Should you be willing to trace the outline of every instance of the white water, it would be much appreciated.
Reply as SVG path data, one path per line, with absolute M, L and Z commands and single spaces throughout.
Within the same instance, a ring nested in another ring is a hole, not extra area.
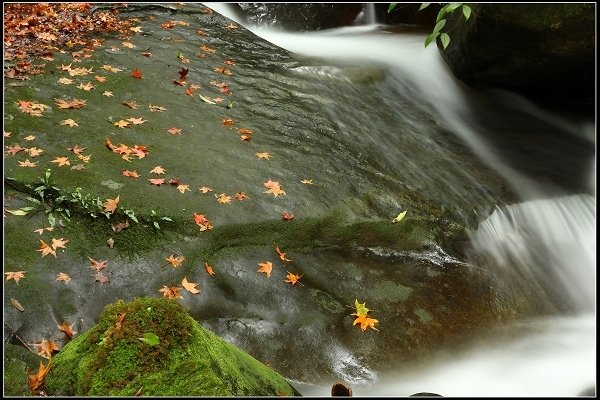
M 354 394 L 361 396 L 404 396 L 423 391 L 439 393 L 446 396 L 573 396 L 595 384 L 596 341 L 595 306 L 596 258 L 595 159 L 589 170 L 590 194 L 554 197 L 542 184 L 524 176 L 500 159 L 480 135 L 485 128 L 472 122 L 473 99 L 467 90 L 451 76 L 441 58 L 436 47 L 423 48 L 424 35 L 376 33 L 371 25 L 313 33 L 292 33 L 249 27 L 254 33 L 283 48 L 304 55 L 329 59 L 369 61 L 377 65 L 384 64 L 397 82 L 411 85 L 424 107 L 431 109 L 442 118 L 441 122 L 457 135 L 483 160 L 509 182 L 524 201 L 496 211 L 481 223 L 479 229 L 470 235 L 476 252 L 492 256 L 506 276 L 540 282 L 542 289 L 553 282 L 579 311 L 577 315 L 526 321 L 524 326 L 515 327 L 512 341 L 494 338 L 466 353 L 433 362 L 412 373 L 381 374 L 377 385 L 353 387 Z M 546 120 L 572 134 L 584 137 L 595 144 L 595 127 L 574 124 L 549 113 L 510 93 L 515 108 L 521 106 L 525 112 L 545 116 Z M 300 389 L 304 395 L 328 395 L 330 387 L 302 385 Z M 227 16 L 227 7 L 211 2 L 210 7 Z M 552 277 L 551 283 L 544 283 L 548 276 Z

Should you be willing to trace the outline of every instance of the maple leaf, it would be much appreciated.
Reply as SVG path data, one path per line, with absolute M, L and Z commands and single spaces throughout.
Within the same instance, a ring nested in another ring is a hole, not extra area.
M 65 245 L 69 242 L 69 240 L 65 240 L 62 238 L 58 239 L 52 238 L 51 245 L 52 249 L 55 250 L 59 248 L 61 248 L 66 249 Z
M 51 254 L 55 257 L 56 257 L 56 253 L 54 249 L 42 240 L 40 239 L 41 244 L 37 251 L 41 251 L 42 253 L 42 257 L 47 256 L 45 255 Z
M 256 271 L 258 272 L 266 273 L 267 277 L 270 277 L 273 265 L 272 264 L 272 263 L 267 261 L 267 262 L 257 264 L 261 267 Z
M 212 192 L 213 190 L 213 189 L 209 187 L 203 186 L 202 188 L 201 186 L 198 190 L 205 194 L 209 192 Z
M 190 292 L 194 294 L 196 294 L 200 293 L 200 290 L 195 287 L 199 285 L 198 283 L 188 282 L 187 277 L 184 277 L 181 283 L 183 287 L 184 288 Z
M 120 128 L 124 128 L 130 125 L 131 124 L 127 121 L 123 120 L 120 120 L 112 124 Z
M 232 60 L 225 60 L 223 63 L 227 65 L 230 65 L 233 66 L 237 64 Z
M 189 69 L 187 68 L 183 68 L 183 66 L 179 72 L 178 70 L 178 72 L 180 76 L 180 80 L 185 80 L 189 72 Z
M 171 287 L 163 285 L 163 288 L 157 291 L 162 292 L 164 297 L 169 298 L 182 298 L 182 297 L 179 292 L 180 288 L 175 286 L 171 286 Z
M 121 174 L 127 177 L 139 178 L 141 176 L 135 171 L 123 170 Z
M 241 135 L 240 138 L 242 141 L 250 141 L 252 140 L 252 136 L 246 135 Z
M 149 110 L 152 112 L 162 112 L 168 110 L 164 107 L 163 107 L 155 105 L 149 104 Z
M 193 92 L 198 89 L 196 89 L 191 86 L 187 88 L 185 93 L 190 96 L 193 96 Z
M 82 82 L 81 84 L 76 87 L 78 88 L 87 91 L 89 91 L 94 88 L 96 88 L 89 82 L 84 85 Z
M 130 224 L 129 223 L 128 219 L 124 221 L 126 222 L 118 223 L 112 225 L 112 230 L 116 233 L 118 234 L 119 233 L 123 230 L 129 227 Z M 107 240 L 109 247 L 113 248 L 112 247 L 110 243 L 110 238 L 108 242 Z M 114 241 L 111 242 L 114 244 Z
M 206 52 L 209 53 L 215 53 L 216 51 L 215 49 L 205 45 L 200 46 L 200 48 L 201 50 Z
M 107 260 L 102 261 L 98 261 L 88 257 L 89 261 L 90 259 L 91 264 L 89 268 L 94 269 L 97 271 L 101 271 L 103 269 L 107 267 Z
M 178 186 L 180 183 L 180 179 L 178 178 L 173 178 L 169 180 L 169 184 L 173 186 Z
M 66 283 L 68 283 L 71 279 L 71 278 L 68 274 L 60 272 L 57 275 L 56 281 L 62 281 Z
M 44 150 L 36 148 L 37 147 L 31 147 L 33 148 L 25 149 L 25 150 L 29 155 L 31 157 L 36 157 L 40 155 L 44 152 Z
M 200 231 L 204 231 L 206 230 L 213 229 L 214 226 L 212 224 L 206 217 L 204 214 L 198 214 L 194 212 L 194 215 L 193 213 L 195 223 L 200 227 Z
M 148 121 L 143 119 L 142 117 L 136 118 L 132 118 L 134 117 L 130 118 L 126 121 L 130 121 L 133 125 L 140 125 Z
M 104 91 L 103 94 L 103 96 L 110 97 L 114 96 L 113 95 L 113 93 L 109 91 Z
M 242 201 L 248 199 L 249 197 L 243 192 L 238 192 L 235 194 L 235 198 L 239 201 Z
M 6 277 L 6 281 L 13 279 L 18 285 L 19 280 L 26 277 L 25 276 L 26 271 L 8 271 L 10 272 L 5 272 Z
M 69 100 L 59 99 L 55 99 L 55 102 L 59 108 L 64 109 L 78 109 L 83 108 L 86 104 L 87 100 L 83 100 L 75 99 L 68 101 Z
M 71 79 L 63 77 L 58 80 L 58 83 L 66 85 L 72 84 L 74 81 Z
M 82 164 L 78 164 L 73 166 L 72 165 L 71 170 L 81 170 L 85 169 L 85 166 Z
M 116 209 L 118 205 L 120 199 L 118 195 L 115 199 L 107 199 L 102 205 L 102 206 L 106 212 L 113 213 Z
M 354 320 L 353 325 L 360 323 L 360 327 L 363 332 L 369 327 L 375 330 L 379 329 L 375 328 L 375 324 L 379 322 L 377 319 L 370 318 L 365 314 L 361 314 Z
M 73 152 L 73 153 L 78 155 L 83 153 L 84 150 L 86 150 L 86 148 L 80 147 L 77 143 L 75 146 L 68 148 L 68 150 Z
M 61 125 L 67 125 L 71 127 L 74 127 L 79 125 L 72 119 L 66 119 L 61 122 Z
M 98 283 L 103 284 L 109 282 L 109 277 L 104 274 L 101 272 L 99 271 L 95 273 L 94 278 L 95 278 L 95 282 L 100 282 Z
M 231 118 L 227 118 L 222 120 L 222 124 L 225 126 L 231 126 L 235 123 L 234 122 Z
M 298 280 L 304 275 L 299 275 L 291 273 L 292 272 L 287 271 L 288 273 L 285 280 L 283 281 L 290 283 L 291 283 L 292 286 L 298 283 L 303 286 L 303 284 Z
M 186 84 L 187 83 L 183 80 L 173 80 L 173 83 L 179 86 L 185 86 Z
M 52 231 L 55 229 L 51 227 L 47 227 L 49 228 L 40 228 L 33 231 L 41 235 L 44 231 L 49 230 L 47 231 Z
M 40 365 L 37 372 L 32 375 L 28 375 L 28 385 L 33 393 L 37 393 L 39 388 L 43 385 L 45 378 L 49 371 L 51 366 L 50 360 L 46 366 L 40 359 Z
M 224 193 L 223 193 L 218 196 L 216 196 L 218 202 L 222 204 L 226 204 L 231 203 L 232 199 L 232 197 L 230 196 L 228 196 Z
M 80 154 L 76 156 L 79 157 L 77 158 L 86 163 L 90 163 L 89 162 L 91 158 L 91 155 L 87 155 L 87 156 Z
M 222 67 L 218 67 L 213 70 L 216 72 L 221 73 L 230 76 L 234 74 L 227 68 L 223 67 Z
M 225 26 L 225 28 L 233 30 L 238 28 L 238 27 L 235 23 L 231 22 L 229 24 Z
M 138 79 L 142 79 L 143 77 L 142 73 L 138 69 L 134 69 L 131 75 L 133 77 Z
M 152 55 L 152 53 L 150 52 L 142 52 L 141 54 L 146 57 L 151 57 Z
M 141 26 L 136 26 L 138 27 L 130 27 L 129 29 L 134 32 L 138 33 L 142 33 L 143 31 L 141 30 Z
M 207 263 L 205 263 L 205 269 L 208 274 L 212 276 L 213 275 L 215 275 L 215 271 L 214 273 L 212 266 Z
M 223 99 L 219 97 L 215 98 L 213 98 L 212 101 L 216 103 L 219 103 L 223 101 Z
M 184 256 L 180 256 L 174 257 L 174 255 L 171 255 L 167 258 L 165 258 L 173 268 L 177 268 L 185 261 L 185 257 Z
M 355 305 L 356 313 L 351 314 L 354 315 L 358 316 L 362 315 L 366 315 L 371 310 L 365 307 L 366 303 L 359 303 L 359 302 L 356 298 L 355 301 Z
M 20 161 L 18 162 L 20 167 L 36 167 L 38 166 L 38 162 L 31 162 L 27 159 L 24 161 Z
M 199 30 L 196 31 L 197 34 L 201 36 L 209 36 L 209 34 L 204 31 L 199 29 Z
M 113 73 L 119 72 L 123 70 L 116 68 L 109 65 L 103 65 L 102 68 L 107 71 Z
M 138 107 L 136 101 L 132 101 L 128 102 L 129 101 L 123 101 L 123 103 L 121 104 L 125 105 L 131 109 L 137 109 Z
M 181 184 L 177 186 L 177 190 L 179 190 L 182 194 L 186 191 L 190 191 L 189 186 L 190 185 L 185 184 Z
M 262 159 L 269 160 L 271 156 L 268 152 L 260 152 L 255 154 L 260 159 Z
M 253 133 L 253 131 L 249 129 L 245 128 L 238 128 L 238 133 L 242 135 L 252 135 Z
M 181 133 L 182 129 L 174 127 L 171 128 L 166 131 L 174 135 L 181 135 Z
M 164 174 L 166 170 L 161 166 L 156 166 L 149 172 L 151 173 L 160 174 Z
M 312 185 L 315 183 L 313 183 L 313 179 L 305 179 L 300 182 L 304 184 Z
M 281 251 L 277 245 L 276 247 L 276 251 L 279 256 L 279 257 L 282 261 L 291 262 L 292 262 L 292 260 L 285 257 L 286 255 L 286 253 Z
M 73 330 L 73 328 L 74 324 L 70 325 L 68 325 L 66 321 L 62 321 L 64 322 L 60 325 L 58 325 L 58 329 L 62 332 L 70 339 L 74 336 L 77 332 Z
M 20 152 L 26 150 L 26 149 L 17 144 L 16 144 L 12 146 L 6 146 L 6 150 L 7 154 L 14 155 L 15 155 Z
M 135 45 L 134 45 L 130 42 L 124 41 L 126 42 L 122 42 L 122 45 L 127 48 L 132 49 L 136 47 Z
M 163 178 L 159 178 L 155 179 L 148 179 L 149 182 L 153 185 L 159 186 L 165 183 L 165 179 Z
M 285 211 L 281 213 L 282 219 L 285 221 L 289 221 L 294 219 L 294 215 L 286 211 Z
M 29 135 L 25 137 L 24 136 L 24 140 L 28 141 L 32 141 L 35 140 L 35 136 L 33 135 Z
M 280 195 L 286 195 L 286 192 L 281 188 L 279 183 L 271 180 L 270 178 L 268 181 L 263 183 L 263 184 L 267 189 L 264 193 L 270 193 L 274 195 L 274 197 L 278 197 Z
M 58 346 L 56 342 L 52 341 L 53 340 L 41 339 L 43 340 L 32 343 L 38 355 L 39 355 L 47 359 L 51 359 L 51 354 L 55 351 L 59 351 L 60 347 Z
M 100 83 L 104 83 L 106 81 L 106 77 L 102 76 L 95 76 L 95 80 Z

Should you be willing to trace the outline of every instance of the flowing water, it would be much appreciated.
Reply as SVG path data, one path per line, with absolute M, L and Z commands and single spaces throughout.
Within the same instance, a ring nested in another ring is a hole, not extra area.
M 423 109 L 436 115 L 437 122 L 453 133 L 488 165 L 508 181 L 520 198 L 519 202 L 478 215 L 479 229 L 470 232 L 473 264 L 486 262 L 485 268 L 495 269 L 499 281 L 543 311 L 542 315 L 496 331 L 464 353 L 443 356 L 405 372 L 381 371 L 372 383 L 354 386 L 354 395 L 407 395 L 422 391 L 435 392 L 447 396 L 573 396 L 595 385 L 596 342 L 595 337 L 596 214 L 595 209 L 595 126 L 592 120 L 565 118 L 544 110 L 515 94 L 501 91 L 473 92 L 452 77 L 435 47 L 423 48 L 424 36 L 415 34 L 390 34 L 375 25 L 337 29 L 316 33 L 291 33 L 270 29 L 248 28 L 268 41 L 300 55 L 314 57 L 341 65 L 367 65 L 385 69 L 390 92 L 416 99 Z M 367 126 L 379 104 L 368 104 L 374 110 L 362 112 L 363 101 L 357 97 L 357 110 L 329 109 L 330 117 L 343 127 L 345 121 L 358 118 Z M 306 74 L 306 79 L 341 79 L 341 69 L 331 66 L 304 68 L 298 72 Z M 297 383 L 304 395 L 327 395 L 330 387 Z M 381 152 L 387 162 L 398 167 L 410 161 L 395 152 Z M 235 18 L 223 4 L 211 3 L 210 7 L 227 16 Z M 382 96 L 381 103 L 394 102 L 393 98 Z M 401 115 L 405 110 L 399 101 L 396 112 Z M 448 196 L 462 196 L 459 188 Z

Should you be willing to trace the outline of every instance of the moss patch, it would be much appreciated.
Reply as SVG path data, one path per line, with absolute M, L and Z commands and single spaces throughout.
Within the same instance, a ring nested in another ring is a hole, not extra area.
M 297 391 L 280 375 L 247 354 L 203 328 L 186 313 L 176 301 L 165 299 L 138 298 L 130 303 L 119 301 L 106 307 L 97 325 L 64 347 L 53 360 L 54 367 L 46 378 L 46 391 L 52 395 L 108 395 L 131 396 L 139 392 L 144 395 L 181 396 L 185 395 L 216 396 L 299 395 Z M 160 339 L 159 344 L 152 346 L 138 339 L 148 332 L 156 334 Z

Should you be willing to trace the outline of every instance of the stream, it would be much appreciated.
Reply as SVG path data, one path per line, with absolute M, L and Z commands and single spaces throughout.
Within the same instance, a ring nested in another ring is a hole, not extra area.
M 373 120 L 387 118 L 378 112 L 381 104 L 393 106 L 398 118 L 411 121 L 404 103 L 406 96 L 435 117 L 436 121 L 472 150 L 482 161 L 505 179 L 519 196 L 519 201 L 485 210 L 476 210 L 479 228 L 470 232 L 470 263 L 494 270 L 499 282 L 504 282 L 509 291 L 527 294 L 541 314 L 489 332 L 488 336 L 458 352 L 443 352 L 427 361 L 384 371 L 370 371 L 372 379 L 352 384 L 354 394 L 361 396 L 405 396 L 418 392 L 433 392 L 448 396 L 574 396 L 595 385 L 596 366 L 595 281 L 596 273 L 595 126 L 591 118 L 567 118 L 543 109 L 515 94 L 498 90 L 475 92 L 453 79 L 434 45 L 423 49 L 424 34 L 390 34 L 381 26 L 371 24 L 316 32 L 290 33 L 273 28 L 247 27 L 259 36 L 312 62 L 316 66 L 296 68 L 297 73 L 305 75 L 307 80 L 331 80 L 331 92 L 314 94 L 336 99 L 336 80 L 348 79 L 346 73 L 354 64 L 384 70 L 386 89 L 381 91 L 380 104 L 367 104 L 359 97 L 353 110 L 338 108 L 334 101 L 326 105 L 327 114 L 343 129 L 347 125 L 368 127 Z M 396 144 L 377 143 L 374 132 L 372 146 L 381 146 L 380 161 L 392 169 L 403 169 L 410 160 Z M 330 385 L 309 382 L 294 382 L 303 395 L 329 395 Z M 236 16 L 226 4 L 207 4 L 216 11 L 235 20 Z M 428 180 L 426 169 L 405 173 L 416 181 Z M 455 192 L 446 187 L 446 195 L 460 205 L 462 193 L 458 186 Z

